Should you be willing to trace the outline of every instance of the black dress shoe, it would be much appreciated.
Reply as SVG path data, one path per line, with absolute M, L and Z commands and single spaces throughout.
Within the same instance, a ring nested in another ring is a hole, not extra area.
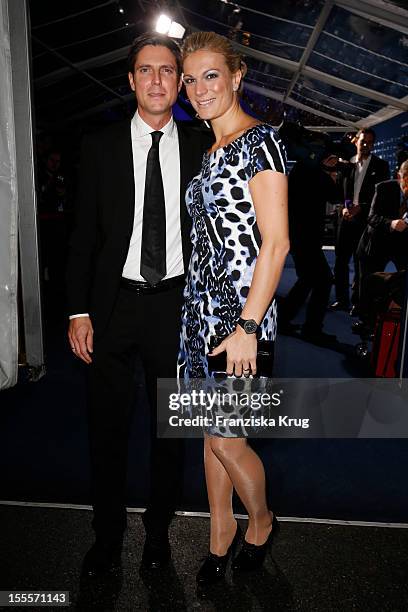
M 351 329 L 353 334 L 359 335 L 363 341 L 369 341 L 374 339 L 374 333 L 372 328 L 362 320 L 352 323 Z
M 351 326 L 352 332 L 353 334 L 360 335 L 367 328 L 364 322 L 360 320 L 359 321 L 353 322 Z
M 329 308 L 330 310 L 335 311 L 344 311 L 348 312 L 350 310 L 350 306 L 344 302 L 338 301 L 336 301 L 330 305 Z
M 245 540 L 241 549 L 237 556 L 232 563 L 233 570 L 238 571 L 250 571 L 259 568 L 264 562 L 267 552 L 271 550 L 273 541 L 277 534 L 279 529 L 279 525 L 275 515 L 273 515 L 272 524 L 272 529 L 265 543 L 261 545 L 257 545 L 249 543 Z
M 121 568 L 121 560 L 122 542 L 114 544 L 99 543 L 97 540 L 95 543 L 85 555 L 82 570 L 82 576 L 91 577 L 99 577 L 111 573 L 119 571 Z
M 142 556 L 141 569 L 144 570 L 157 570 L 165 568 L 170 563 L 171 557 L 171 550 L 167 532 L 163 533 L 151 533 L 147 533 Z
M 350 316 L 355 317 L 359 316 L 360 315 L 360 311 L 358 307 L 359 306 L 353 305 L 350 310 L 349 312 Z
M 221 556 L 209 552 L 196 577 L 197 582 L 200 586 L 204 586 L 212 584 L 224 578 L 228 562 L 235 550 L 238 543 L 242 536 L 242 531 L 238 523 L 235 535 L 225 555 Z

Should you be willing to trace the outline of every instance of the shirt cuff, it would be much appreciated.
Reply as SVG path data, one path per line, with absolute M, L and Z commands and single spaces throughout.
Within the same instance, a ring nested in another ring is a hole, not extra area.
M 89 313 L 83 313 L 81 314 L 77 314 L 71 315 L 69 316 L 69 320 L 70 320 L 81 317 L 89 317 Z

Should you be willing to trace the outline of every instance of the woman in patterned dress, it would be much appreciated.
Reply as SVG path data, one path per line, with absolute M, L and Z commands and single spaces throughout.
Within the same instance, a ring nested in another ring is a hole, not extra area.
M 213 356 L 226 351 L 227 374 L 238 377 L 256 374 L 257 337 L 274 341 L 276 334 L 276 308 L 273 298 L 289 247 L 287 220 L 287 187 L 283 149 L 273 129 L 245 113 L 238 102 L 246 67 L 228 39 L 211 32 L 197 32 L 187 37 L 183 46 L 184 82 L 189 99 L 200 118 L 211 122 L 216 142 L 204 156 L 201 173 L 192 180 L 185 198 L 193 221 L 192 239 L 193 247 L 185 293 L 179 362 L 179 374 L 184 380 L 208 377 L 208 345 L 210 337 L 217 335 L 226 339 L 212 352 Z M 252 569 L 262 564 L 277 521 L 267 507 L 263 464 L 244 438 L 228 438 L 206 434 L 204 442 L 204 462 L 211 517 L 210 551 L 197 576 L 198 583 L 207 584 L 224 576 L 227 563 L 239 538 L 239 527 L 233 515 L 232 497 L 233 487 L 247 509 L 249 520 L 243 547 L 234 562 L 234 569 Z

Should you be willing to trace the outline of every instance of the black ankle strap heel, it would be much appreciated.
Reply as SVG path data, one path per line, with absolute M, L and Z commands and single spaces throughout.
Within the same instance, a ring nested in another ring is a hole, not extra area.
M 232 563 L 233 570 L 240 571 L 247 571 L 254 570 L 262 566 L 266 557 L 266 554 L 271 552 L 273 542 L 276 537 L 280 527 L 276 518 L 273 514 L 272 525 L 272 530 L 264 544 L 260 545 L 251 544 L 244 540 L 242 548 Z

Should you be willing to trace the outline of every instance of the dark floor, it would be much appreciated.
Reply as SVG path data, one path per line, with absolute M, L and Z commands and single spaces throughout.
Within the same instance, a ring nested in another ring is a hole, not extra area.
M 233 610 L 237 612 L 297 610 L 319 612 L 363 611 L 368 612 L 406 611 L 408 607 L 407 577 L 408 573 L 408 530 L 404 529 L 282 522 L 279 535 L 273 547 L 273 556 L 267 560 L 261 572 L 233 577 L 228 573 L 226 582 L 200 593 L 196 591 L 195 574 L 207 549 L 209 524 L 206 518 L 176 517 L 171 527 L 173 567 L 152 576 L 140 576 L 138 571 L 143 543 L 143 531 L 140 515 L 130 513 L 128 517 L 128 531 L 124 546 L 122 575 L 99 581 L 80 581 L 80 571 L 83 555 L 91 544 L 90 513 L 85 510 L 0 506 L 2 565 L 0 590 L 65 590 L 70 592 L 71 610 L 121 611 L 222 611 Z

